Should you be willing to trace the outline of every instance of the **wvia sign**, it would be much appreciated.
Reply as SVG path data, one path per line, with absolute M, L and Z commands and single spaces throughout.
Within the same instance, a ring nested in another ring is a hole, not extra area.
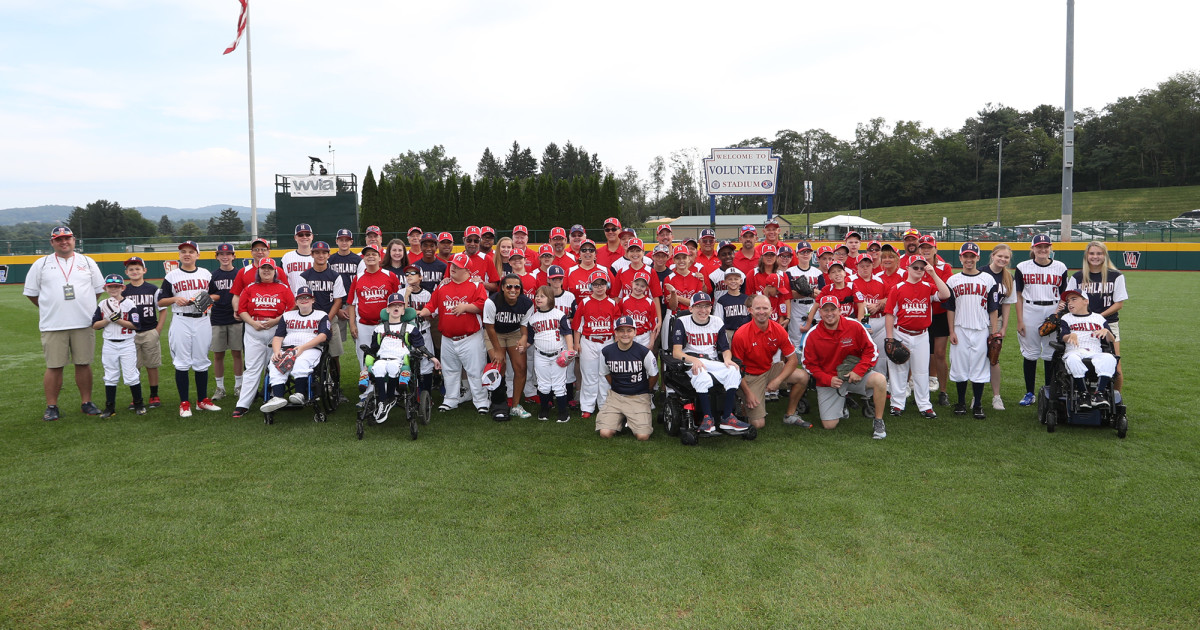
M 291 196 L 296 197 L 313 197 L 336 196 L 336 176 L 299 176 L 290 178 L 291 190 Z
M 705 172 L 707 195 L 771 195 L 775 194 L 780 158 L 773 156 L 771 147 L 753 147 L 751 148 L 715 148 L 711 150 L 711 157 L 703 160 Z

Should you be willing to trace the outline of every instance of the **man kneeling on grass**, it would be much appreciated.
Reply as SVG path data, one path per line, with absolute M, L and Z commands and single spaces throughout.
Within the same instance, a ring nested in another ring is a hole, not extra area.
M 750 299 L 750 312 L 752 320 L 738 328 L 731 341 L 733 355 L 743 362 L 746 376 L 742 379 L 742 389 L 749 422 L 757 428 L 764 428 L 766 419 L 765 394 L 769 391 L 776 391 L 786 382 L 791 386 L 784 423 L 811 429 L 811 423 L 806 422 L 796 412 L 800 400 L 805 394 L 810 376 L 802 369 L 797 369 L 799 358 L 785 328 L 771 319 L 773 308 L 769 297 L 759 294 Z M 781 361 L 774 360 L 777 353 L 781 355 Z
M 885 408 L 887 383 L 882 374 L 870 370 L 878 359 L 878 351 L 862 324 L 841 314 L 838 297 L 827 295 L 818 300 L 820 325 L 814 325 L 806 337 L 804 349 L 804 365 L 817 384 L 819 410 L 822 426 L 826 429 L 834 429 L 845 416 L 845 397 L 849 392 L 866 396 L 867 389 L 873 389 L 875 416 L 873 428 L 873 439 L 886 438 L 885 424 L 882 418 Z
M 603 348 L 600 372 L 608 381 L 611 391 L 596 418 L 596 429 L 602 438 L 611 438 L 620 431 L 622 420 L 626 423 L 639 441 L 647 441 L 653 431 L 651 421 L 651 393 L 657 381 L 657 360 L 647 347 L 633 341 L 638 331 L 632 316 L 620 316 L 614 323 L 616 342 Z

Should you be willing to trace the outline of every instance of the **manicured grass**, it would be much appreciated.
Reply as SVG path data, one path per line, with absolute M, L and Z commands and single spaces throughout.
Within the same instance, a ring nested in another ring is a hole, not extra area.
M 658 431 L 650 442 L 599 439 L 579 417 L 564 425 L 526 420 L 500 424 L 464 412 L 440 415 L 412 442 L 404 425 L 369 427 L 364 441 L 354 440 L 352 408 L 343 407 L 324 425 L 304 414 L 282 411 L 270 427 L 257 414 L 235 421 L 225 412 L 176 417 L 173 387 L 163 387 L 165 407 L 143 418 L 124 411 L 108 422 L 81 416 L 69 374 L 60 422 L 43 423 L 36 313 L 15 287 L 0 288 L 0 312 L 10 333 L 0 436 L 0 627 L 547 627 L 923 627 L 1195 627 L 1199 597 L 1196 494 L 1200 484 L 1200 432 L 1190 416 L 1197 365 L 1176 357 L 1188 344 L 1178 314 L 1200 308 L 1192 274 L 1130 273 L 1131 300 L 1122 313 L 1131 432 L 1119 441 L 1111 430 L 1067 427 L 1048 435 L 1029 409 L 1015 405 L 1023 390 L 1015 338 L 1005 347 L 1005 412 L 990 411 L 987 421 L 958 418 L 942 407 L 938 420 L 890 419 L 886 441 L 870 440 L 870 422 L 857 415 L 834 431 L 798 430 L 781 425 L 782 407 L 771 407 L 770 423 L 755 442 L 716 438 L 689 449 Z M 1151 297 L 1170 293 L 1177 305 L 1164 309 Z
M 1073 197 L 1073 222 L 1105 220 L 1112 222 L 1127 221 L 1169 220 L 1188 210 L 1200 208 L 1200 186 L 1128 189 L 1076 193 Z M 863 209 L 863 218 L 881 223 L 909 221 L 914 226 L 942 226 L 942 218 L 946 216 L 949 226 L 980 224 L 996 220 L 997 210 L 996 199 L 869 209 Z M 1040 220 L 1061 218 L 1062 198 L 1060 194 L 1001 198 L 1000 217 L 1002 225 L 1009 226 L 1035 223 Z M 854 212 L 824 212 L 811 214 L 813 224 L 839 214 L 858 214 Z M 784 215 L 793 226 L 805 226 L 805 214 Z

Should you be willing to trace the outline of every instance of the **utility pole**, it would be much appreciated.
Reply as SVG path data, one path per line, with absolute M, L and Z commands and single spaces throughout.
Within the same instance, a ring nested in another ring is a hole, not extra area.
M 1074 0 L 1067 0 L 1066 68 L 1063 143 L 1062 213 L 1060 227 L 1060 241 L 1070 243 L 1072 231 L 1073 197 L 1074 128 L 1073 97 L 1073 50 Z
M 996 226 L 1000 225 L 1001 186 L 1002 170 L 1003 140 L 1002 136 L 999 142 L 998 170 L 997 177 L 997 203 Z

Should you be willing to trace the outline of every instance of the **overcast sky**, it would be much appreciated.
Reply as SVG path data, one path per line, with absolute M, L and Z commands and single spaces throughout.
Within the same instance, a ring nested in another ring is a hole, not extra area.
M 857 124 L 875 117 L 918 121 L 935 129 L 956 128 L 990 101 L 1023 109 L 1064 102 L 1066 1 L 1039 0 L 804 3 L 800 2 L 532 1 L 443 2 L 250 0 L 259 207 L 273 207 L 275 173 L 307 173 L 309 154 L 326 159 L 332 141 L 338 173 L 376 171 L 396 154 L 442 144 L 472 176 L 485 146 L 502 158 L 515 139 L 538 156 L 549 141 L 582 145 L 618 173 L 631 164 L 644 176 L 653 157 L 691 146 L 702 152 L 755 136 L 773 137 L 778 130 L 820 128 L 850 140 Z M 233 54 L 221 55 L 235 37 L 239 3 L 233 0 L 0 0 L 0 208 L 49 204 L 81 205 L 102 198 L 133 206 L 250 205 L 245 39 Z M 1098 108 L 1185 71 L 1200 69 L 1194 31 L 1200 20 L 1200 2 L 1078 0 L 1076 4 L 1075 106 Z

